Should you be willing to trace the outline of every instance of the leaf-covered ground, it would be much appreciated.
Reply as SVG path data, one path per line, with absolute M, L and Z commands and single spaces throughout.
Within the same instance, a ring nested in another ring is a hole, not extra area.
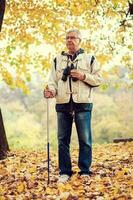
M 77 160 L 78 150 L 72 151 L 73 169 L 75 173 L 67 184 L 57 184 L 58 176 L 58 172 L 57 155 L 51 152 L 51 165 L 50 183 L 47 187 L 47 161 L 46 152 L 41 152 L 11 151 L 7 159 L 0 161 L 0 200 L 30 200 L 34 199 L 41 200 L 87 200 L 91 199 L 96 200 L 128 200 L 133 199 L 133 143 L 132 142 L 128 143 L 110 144 L 104 145 L 100 145 L 93 147 L 93 161 L 92 168 L 93 174 L 90 178 L 84 179 L 79 178 L 77 174 L 78 170 L 77 165 Z

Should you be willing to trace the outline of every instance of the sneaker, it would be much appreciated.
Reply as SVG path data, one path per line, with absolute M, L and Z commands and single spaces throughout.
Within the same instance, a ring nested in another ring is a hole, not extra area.
M 83 174 L 79 176 L 82 178 L 87 178 L 85 177 L 90 178 L 90 175 L 88 174 Z
M 70 177 L 70 176 L 66 174 L 62 174 L 62 176 L 61 174 L 58 180 L 58 183 L 64 183 L 68 181 Z
M 83 176 L 81 177 L 85 176 L 84 177 L 86 176 L 91 177 L 93 173 L 91 172 L 93 171 L 90 171 L 86 173 L 87 172 L 80 172 L 82 171 L 78 172 L 79 176 Z

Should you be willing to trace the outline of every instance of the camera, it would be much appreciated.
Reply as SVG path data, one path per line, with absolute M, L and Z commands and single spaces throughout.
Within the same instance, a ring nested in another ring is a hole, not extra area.
M 67 78 L 70 74 L 71 69 L 68 65 L 64 70 L 63 72 L 62 79 L 63 81 L 67 81 Z
M 72 63 L 70 68 L 68 65 L 64 70 L 63 72 L 62 79 L 64 82 L 67 81 L 67 78 L 70 74 L 70 72 L 73 68 L 74 70 L 74 65 Z M 72 78 L 73 81 L 77 81 L 79 79 L 76 78 Z

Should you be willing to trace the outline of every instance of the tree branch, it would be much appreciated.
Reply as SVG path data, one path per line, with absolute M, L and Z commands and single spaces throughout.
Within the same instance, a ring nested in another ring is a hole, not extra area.
M 127 19 L 128 16 L 131 15 L 129 16 L 133 15 L 133 1 L 131 4 L 130 1 L 128 1 L 128 6 L 129 4 L 128 10 L 125 14 L 125 16 L 126 14 L 125 19 L 122 20 L 120 26 L 126 26 L 125 23 L 130 19 Z
M 127 17 L 128 14 L 133 15 L 133 1 L 131 4 L 130 1 L 128 1 L 129 7 L 126 17 Z

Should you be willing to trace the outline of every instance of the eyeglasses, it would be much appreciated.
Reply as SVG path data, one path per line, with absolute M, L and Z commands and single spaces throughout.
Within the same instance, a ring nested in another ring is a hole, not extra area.
M 66 40 L 70 40 L 68 39 L 73 40 L 80 39 L 80 38 L 72 36 L 68 36 L 67 35 Z

